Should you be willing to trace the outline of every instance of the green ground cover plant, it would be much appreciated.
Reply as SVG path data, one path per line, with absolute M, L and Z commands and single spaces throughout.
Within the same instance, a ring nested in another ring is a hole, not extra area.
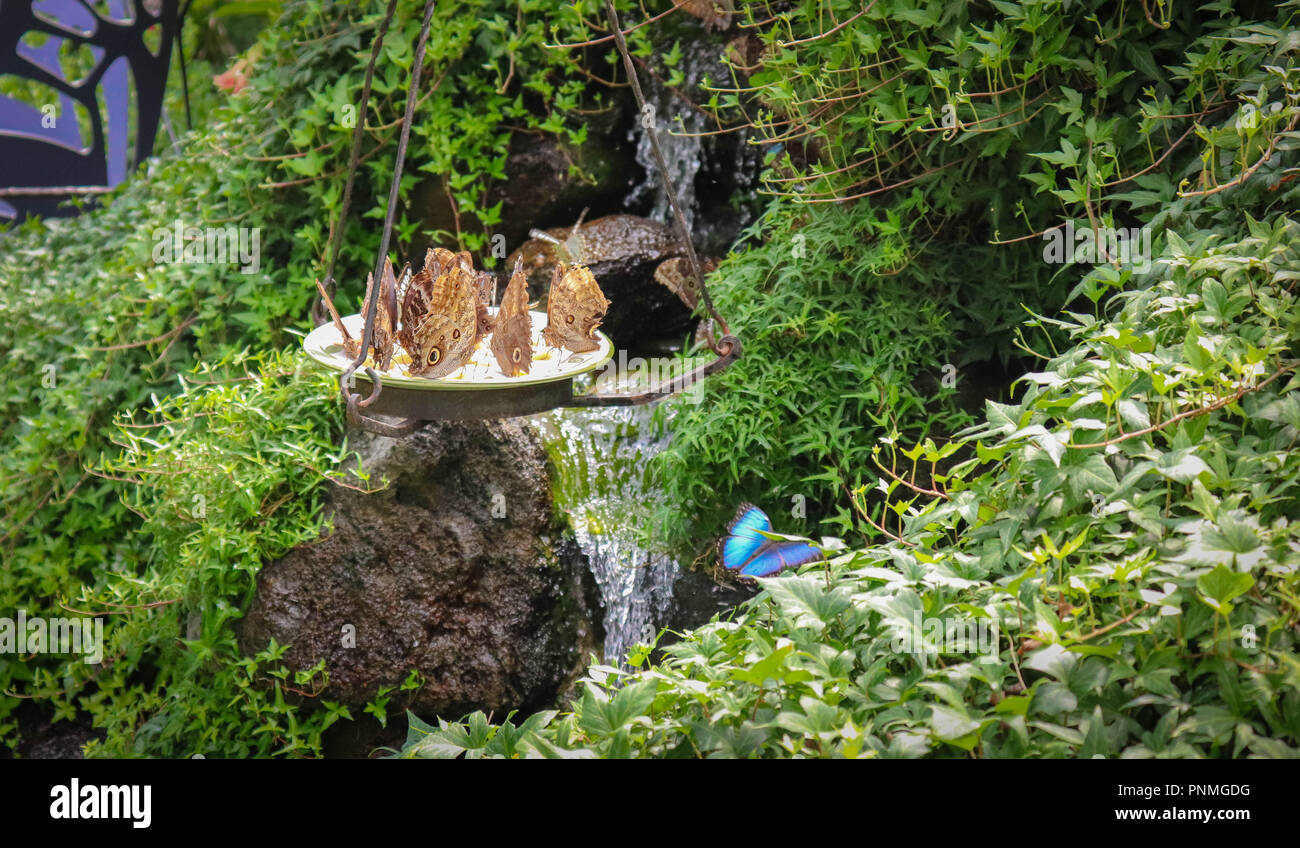
M 1004 366 L 1014 375 L 1032 365 L 1016 341 L 1025 310 L 1048 315 L 1087 303 L 1073 288 L 1088 265 L 1046 262 L 1044 236 L 1059 228 L 1148 228 L 1158 253 L 1161 227 L 1260 168 L 1275 175 L 1295 124 L 1294 3 L 1178 5 L 1149 18 L 1140 4 L 1029 2 L 949 3 L 907 1 L 861 5 L 846 3 L 754 3 L 737 8 L 755 45 L 746 58 L 731 49 L 732 79 L 709 81 L 719 127 L 751 127 L 769 152 L 763 191 L 775 200 L 743 248 L 735 251 L 712 280 L 721 312 L 741 331 L 747 356 L 707 385 L 707 404 L 681 409 L 661 465 L 662 483 L 680 509 L 660 516 L 669 540 L 696 553 L 746 499 L 787 513 L 797 529 L 884 537 L 847 507 L 844 489 L 874 485 L 877 469 L 866 459 L 877 438 L 896 429 L 913 441 L 960 430 L 972 405 L 943 384 L 944 372 L 994 395 Z M 1237 194 L 1227 203 L 1261 217 L 1277 197 Z M 1132 271 L 1114 264 L 1088 291 L 1122 283 Z M 792 512 L 796 502 L 806 505 L 807 520 Z

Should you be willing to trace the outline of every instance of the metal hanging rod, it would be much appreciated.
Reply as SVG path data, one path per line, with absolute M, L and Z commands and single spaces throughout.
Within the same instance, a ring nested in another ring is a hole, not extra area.
M 364 415 L 359 411 L 375 402 L 382 391 L 382 378 L 368 365 L 365 370 L 372 383 L 372 392 L 364 399 L 350 390 L 350 382 L 353 375 L 364 363 L 373 341 L 375 315 L 379 298 L 379 282 L 382 278 L 383 265 L 388 253 L 404 162 L 431 23 L 435 8 L 435 0 L 427 0 L 421 30 L 414 55 L 407 98 L 380 245 L 373 274 L 376 283 L 374 295 L 370 299 L 366 310 L 363 338 L 356 358 L 340 378 L 340 390 L 346 401 L 348 422 L 374 432 L 396 436 L 409 434 L 420 425 L 412 422 L 394 427 Z M 396 0 L 390 0 L 384 26 L 386 30 L 395 8 Z M 364 121 L 365 103 L 363 98 L 362 111 L 358 119 L 358 129 Z M 352 150 L 354 171 L 359 146 L 357 142 Z M 340 218 L 339 232 L 346 223 Z M 376 49 L 372 54 L 372 66 L 377 53 Z M 359 140 L 354 132 L 354 142 Z

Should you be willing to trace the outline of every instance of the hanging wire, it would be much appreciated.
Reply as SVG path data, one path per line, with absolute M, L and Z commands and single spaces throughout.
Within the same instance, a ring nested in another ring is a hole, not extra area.
M 731 351 L 731 343 L 738 345 L 738 340 L 731 334 L 729 326 L 716 309 L 704 282 L 692 237 L 679 204 L 658 139 L 655 126 L 643 127 L 650 140 L 655 161 L 677 226 L 679 238 L 685 246 L 688 262 L 708 311 L 723 333 L 723 339 L 715 344 L 710 331 L 710 345 L 714 352 L 721 356 Z M 606 13 L 613 31 L 616 46 L 623 60 L 640 115 L 646 114 L 646 103 L 634 64 L 629 52 L 621 26 L 612 0 L 605 0 Z
M 330 243 L 330 256 L 323 285 L 327 294 L 332 298 L 335 292 L 334 273 L 349 212 L 359 159 L 362 138 L 376 62 L 396 8 L 397 0 L 390 0 L 386 13 L 374 40 L 363 84 L 360 104 L 352 137 L 350 157 L 339 216 Z M 321 296 L 317 293 L 312 308 L 312 317 L 317 327 L 324 324 L 328 319 Z
M 187 130 L 192 130 L 193 128 L 187 70 L 183 37 L 184 28 L 187 15 L 194 0 L 187 0 L 180 10 L 176 36 L 178 52 L 180 63 L 180 69 Z
M 388 435 L 404 435 L 414 430 L 422 422 L 414 421 L 395 427 L 361 415 L 359 409 L 370 406 L 379 397 L 382 390 L 382 380 L 375 370 L 367 366 L 365 371 L 372 383 L 372 393 L 365 399 L 350 391 L 349 382 L 367 357 L 373 341 L 375 312 L 378 304 L 383 267 L 387 258 L 405 158 L 431 23 L 435 8 L 435 0 L 428 0 L 414 57 L 404 116 L 402 124 L 380 246 L 373 274 L 374 290 L 368 301 L 360 350 L 356 358 L 340 377 L 340 390 L 346 400 L 349 422 Z M 354 147 L 354 156 L 358 148 Z

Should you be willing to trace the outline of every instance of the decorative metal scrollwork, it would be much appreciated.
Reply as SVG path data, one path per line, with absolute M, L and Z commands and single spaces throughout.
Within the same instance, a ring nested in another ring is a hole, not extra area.
M 0 218 L 21 218 L 31 214 L 52 216 L 72 214 L 59 204 L 70 196 L 105 192 L 125 179 L 129 164 L 137 164 L 150 154 L 161 117 L 171 49 L 180 25 L 180 0 L 35 0 L 31 2 L 0 2 Z M 70 80 L 65 69 L 70 56 L 91 56 L 90 70 Z M 133 93 L 136 119 L 134 128 L 128 127 Z M 128 139 L 134 134 L 134 151 L 128 151 Z

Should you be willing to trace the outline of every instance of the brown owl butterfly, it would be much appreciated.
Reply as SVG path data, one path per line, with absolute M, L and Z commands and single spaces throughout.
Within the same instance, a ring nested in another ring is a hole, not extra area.
M 394 345 L 399 316 L 396 296 L 397 282 L 391 261 L 386 258 L 381 274 L 373 333 L 372 351 L 379 370 L 386 371 L 390 367 L 395 350 Z M 363 303 L 362 316 L 368 313 L 369 303 Z M 404 276 L 409 269 L 403 269 Z
M 676 257 L 664 261 L 656 269 L 654 273 L 655 280 L 666 287 L 680 298 L 685 305 L 694 310 L 699 300 L 699 287 L 690 271 L 689 262 L 683 257 Z M 707 276 L 719 266 L 719 260 L 708 257 L 699 259 L 701 274 Z
M 489 335 L 494 330 L 494 318 L 489 314 L 488 309 L 495 297 L 496 277 L 492 273 L 485 271 L 474 272 L 475 287 L 478 298 L 478 303 L 476 307 L 476 316 L 479 326 L 480 337 Z
M 599 345 L 594 333 L 605 316 L 609 304 L 591 271 L 579 263 L 567 268 L 564 262 L 557 262 L 552 278 L 547 307 L 548 324 L 543 331 L 543 339 L 553 347 L 563 347 L 575 352 L 586 352 L 598 349 Z
M 430 313 L 432 293 L 434 281 L 451 270 L 457 263 L 456 255 L 443 248 L 435 248 L 427 251 L 424 268 L 412 277 L 399 295 L 401 315 L 401 326 L 398 331 L 398 341 L 409 354 L 414 343 L 413 332 Z
M 442 266 L 449 269 L 452 263 L 457 264 L 466 272 L 473 276 L 474 287 L 480 302 L 476 309 L 476 315 L 479 326 L 479 333 L 482 338 L 493 331 L 493 319 L 486 308 L 491 305 L 495 294 L 495 276 L 487 271 L 475 271 L 471 255 L 467 250 L 453 254 L 446 249 L 438 248 L 438 260 Z
M 386 370 L 390 367 L 394 351 L 394 341 L 397 336 L 398 307 L 396 290 L 397 284 L 391 261 L 386 259 L 382 270 L 375 316 L 371 351 L 379 370 Z M 360 351 L 361 340 L 352 338 L 343 323 L 334 305 L 320 282 L 316 281 L 317 287 L 336 327 L 342 336 L 344 349 L 349 357 L 355 358 Z M 371 298 L 375 296 L 373 273 L 367 277 L 367 292 L 360 311 L 363 316 L 369 311 Z
M 528 307 L 527 284 L 522 265 L 522 256 L 516 259 L 513 273 L 502 299 L 502 305 L 496 316 L 495 329 L 490 342 L 490 347 L 503 373 L 510 377 L 530 373 L 532 359 L 531 332 L 531 318 Z
M 359 340 L 353 339 L 343 323 L 341 318 L 335 306 L 321 282 L 317 279 L 315 283 L 322 300 L 329 312 L 336 328 L 340 333 L 345 353 L 354 360 L 359 350 L 360 344 Z M 373 281 L 372 275 L 369 281 Z
M 480 341 L 478 311 L 481 306 L 472 274 L 458 264 L 434 280 L 427 296 L 428 311 L 418 323 L 408 324 L 404 321 L 403 333 L 410 340 L 402 345 L 411 357 L 408 374 L 429 379 L 438 379 L 456 370 L 467 362 Z M 412 279 L 412 289 L 417 285 L 417 279 Z M 420 280 L 421 289 L 428 285 Z

